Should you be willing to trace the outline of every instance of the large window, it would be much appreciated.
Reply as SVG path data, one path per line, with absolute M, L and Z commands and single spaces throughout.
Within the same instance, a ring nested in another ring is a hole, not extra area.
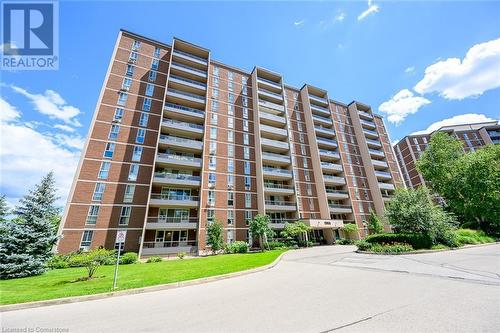
M 227 192 L 227 205 L 230 207 L 234 206 L 234 192 Z
M 227 141 L 230 142 L 234 142 L 234 132 L 230 130 L 227 133 Z
M 251 194 L 249 193 L 245 193 L 245 208 L 251 208 L 252 206 L 252 201 Z
M 141 146 L 134 146 L 133 150 L 132 161 L 136 162 L 140 162 L 143 150 L 143 147 Z
M 131 211 L 131 207 L 129 206 L 123 206 L 121 210 L 120 218 L 119 221 L 119 225 L 126 225 L 129 223 Z
M 209 169 L 211 170 L 215 170 L 216 168 L 216 157 L 214 156 L 210 156 L 209 159 Z
M 147 83 L 149 84 L 146 85 L 145 94 L 147 96 L 151 96 L 149 97 L 153 96 L 154 90 L 154 86 L 155 85 Z
M 101 166 L 98 174 L 98 178 L 101 179 L 107 179 L 109 174 L 110 166 L 111 168 L 111 163 L 108 161 L 103 161 L 101 164 Z
M 97 224 L 96 223 L 99 212 L 100 206 L 96 205 L 92 205 L 88 207 L 90 208 L 89 209 L 86 221 L 86 224 L 93 225 Z
M 227 167 L 227 172 L 230 173 L 234 173 L 234 160 L 232 159 L 228 159 L 227 162 L 228 162 Z
M 251 178 L 249 176 L 245 176 L 244 180 L 245 184 L 245 190 L 250 190 L 251 188 Z
M 90 248 L 93 236 L 93 230 L 85 230 L 83 233 L 79 249 L 81 251 L 88 251 Z
M 123 202 L 127 203 L 131 203 L 133 200 L 134 195 L 136 186 L 132 184 L 127 184 L 125 189 Z
M 125 77 L 122 85 L 122 89 L 129 91 L 127 90 L 129 90 L 132 83 L 132 79 L 131 79 L 127 77 L 126 78 Z
M 227 176 L 227 188 L 229 189 L 233 189 L 234 185 L 234 175 L 230 174 L 228 175 Z
M 234 145 L 232 144 L 228 144 L 227 147 L 227 156 L 230 157 L 234 157 Z
M 214 139 L 213 140 L 217 139 L 217 128 L 211 127 L 210 130 L 210 139 Z
M 250 159 L 250 151 L 249 147 L 246 147 L 245 145 L 244 150 L 244 159 Z
M 143 127 L 147 127 L 148 122 L 149 118 L 149 114 L 147 113 L 142 112 L 139 121 L 139 126 Z
M 212 172 L 210 173 L 209 174 L 208 179 L 208 183 L 209 187 L 214 187 L 216 182 L 216 174 Z
M 159 64 L 159 59 L 154 59 L 152 60 L 151 69 L 154 70 L 158 70 Z
M 134 40 L 132 47 L 132 50 L 136 51 L 139 50 L 141 43 L 140 41 Z
M 209 190 L 208 193 L 208 205 L 210 206 L 214 206 L 215 204 L 215 191 L 211 190 Z
M 106 158 L 112 158 L 114 153 L 115 147 L 115 143 L 109 142 L 106 145 L 104 153 L 104 155 L 102 155 Z
M 129 181 L 136 181 L 138 176 L 139 169 L 139 165 L 137 164 L 131 164 L 130 166 L 128 178 Z
M 115 111 L 114 115 L 113 120 L 114 121 L 120 122 L 121 121 L 123 117 L 124 111 L 122 108 L 116 108 Z
M 250 162 L 248 161 L 244 161 L 244 173 L 245 175 L 249 175 L 250 173 Z
M 119 134 L 120 128 L 120 126 L 118 125 L 112 125 L 110 131 L 108 138 L 109 140 L 113 140 L 113 141 L 117 140 Z
M 117 104 L 123 106 L 126 104 L 128 98 L 128 94 L 123 92 L 120 92 L 119 95 L 118 99 Z
M 157 47 L 156 47 L 153 55 L 154 57 L 159 58 L 161 53 L 161 49 Z
M 151 82 L 155 82 L 157 77 L 157 71 L 155 71 L 151 70 L 149 73 L 148 80 Z
M 127 65 L 126 76 L 132 77 L 134 72 L 135 67 L 133 65 L 129 64 Z
M 152 100 L 149 98 L 144 98 L 143 103 L 142 110 L 148 112 L 150 111 L 152 103 Z
M 145 139 L 146 130 L 144 129 L 139 129 L 137 130 L 136 143 L 143 144 Z
M 227 224 L 230 225 L 234 225 L 234 210 L 228 210 L 227 213 Z
M 92 198 L 93 201 L 101 201 L 103 197 L 103 195 L 105 188 L 105 184 L 103 183 L 96 183 L 96 184 Z

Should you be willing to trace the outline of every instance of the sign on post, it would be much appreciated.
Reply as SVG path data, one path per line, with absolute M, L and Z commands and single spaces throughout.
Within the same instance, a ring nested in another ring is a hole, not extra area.
M 127 231 L 125 230 L 118 230 L 116 236 L 115 244 L 118 244 L 118 250 L 115 268 L 114 274 L 113 285 L 113 289 L 116 289 L 117 276 L 120 257 L 122 245 L 124 246 Z

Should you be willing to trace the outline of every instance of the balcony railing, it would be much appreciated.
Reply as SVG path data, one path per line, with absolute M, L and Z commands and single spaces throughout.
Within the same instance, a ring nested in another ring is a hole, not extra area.
M 335 130 L 331 128 L 325 127 L 318 125 L 314 125 L 314 128 L 317 130 L 326 132 L 334 135 L 335 134 Z
M 290 175 L 293 173 L 290 170 L 277 168 L 265 167 L 263 167 L 263 171 L 268 172 L 277 173 L 285 175 Z
M 278 224 L 293 223 L 297 221 L 299 219 L 295 219 L 279 218 L 274 218 L 276 219 L 271 218 L 270 221 L 271 224 Z
M 160 140 L 164 140 L 177 142 L 177 143 L 196 144 L 202 144 L 202 141 L 200 141 L 189 139 L 179 137 L 175 136 L 167 135 L 162 134 L 161 136 L 160 134 Z
M 283 99 L 282 95 L 277 93 L 272 92 L 262 88 L 259 88 L 259 93 L 269 94 L 270 95 L 275 97 L 279 99 Z
M 314 114 L 312 115 L 313 119 L 320 121 L 329 123 L 330 125 L 332 122 L 333 121 L 329 118 L 324 117 L 317 115 Z
M 330 110 L 326 108 L 313 104 L 310 105 L 310 106 L 312 110 L 318 111 L 321 112 L 330 114 Z
M 187 240 L 185 241 L 174 241 L 154 242 L 143 242 L 143 247 L 146 248 L 164 248 L 179 247 L 192 246 L 196 246 L 198 241 L 194 240 Z
M 262 138 L 261 140 L 261 144 L 269 146 L 272 146 L 283 149 L 287 149 L 289 148 L 289 144 L 286 142 L 279 141 L 270 139 Z
M 325 168 L 334 169 L 340 171 L 344 170 L 343 169 L 342 165 L 328 162 L 321 161 L 321 166 Z
M 317 141 L 321 142 L 326 143 L 337 146 L 338 145 L 336 140 L 320 137 L 317 137 Z
M 276 110 L 280 111 L 284 111 L 284 107 L 285 106 L 274 103 L 262 100 L 259 99 L 259 104 L 265 107 L 267 107 Z
M 206 84 L 203 83 L 195 80 L 193 80 L 186 78 L 174 75 L 170 75 L 171 80 L 172 79 L 175 79 L 181 81 L 192 84 L 199 86 L 203 88 L 206 88 Z
M 163 153 L 158 153 L 158 158 L 171 159 L 179 160 L 179 161 L 198 162 L 202 163 L 202 159 L 188 156 L 179 155 Z
M 195 217 L 168 217 L 164 216 L 162 217 L 148 217 L 147 219 L 147 223 L 197 223 L 199 218 Z
M 375 174 L 375 175 L 380 177 L 387 178 L 392 178 L 391 174 L 390 172 L 378 171 L 376 169 Z
M 173 50 L 175 51 L 172 53 L 176 54 L 176 53 L 178 54 L 187 56 L 204 62 L 206 63 L 207 61 L 207 59 L 201 57 L 185 52 L 177 50 Z
M 323 175 L 324 181 L 327 182 L 331 182 L 339 184 L 346 184 L 346 181 L 344 177 L 331 176 L 327 175 Z
M 262 157 L 264 158 L 281 160 L 282 161 L 290 161 L 290 157 L 287 155 L 278 154 L 274 153 L 266 152 L 262 152 Z
M 265 204 L 267 205 L 284 206 L 293 207 L 291 206 L 296 206 L 296 203 L 292 202 L 285 201 L 267 200 L 265 200 Z
M 203 125 L 179 121 L 171 119 L 164 119 L 162 122 L 163 125 L 176 125 L 187 128 L 191 128 L 201 130 L 205 129 Z
M 380 157 L 381 157 L 385 156 L 383 151 L 372 149 L 368 149 L 370 154 Z
M 169 200 L 184 201 L 199 201 L 199 196 L 182 195 L 167 193 L 164 194 L 160 193 L 152 193 L 151 195 L 151 199 Z
M 346 190 L 341 190 L 329 189 L 327 188 L 325 189 L 326 193 L 340 194 L 344 194 L 348 195 L 350 193 Z
M 156 178 L 173 179 L 178 180 L 197 181 L 201 181 L 201 177 L 199 176 L 187 175 L 183 174 L 163 173 L 159 172 L 155 172 L 154 175 L 155 179 Z
M 205 101 L 205 97 L 203 96 L 191 93 L 179 90 L 178 89 L 168 88 L 168 92 L 182 95 L 197 99 Z
M 360 110 L 358 110 L 359 115 L 362 116 L 367 117 L 365 118 L 373 119 L 373 115 L 367 112 Z
M 289 190 L 290 189 L 294 189 L 294 186 L 281 184 L 265 183 L 264 182 L 264 186 L 265 188 L 280 189 L 285 189 Z
M 366 135 L 374 137 L 378 137 L 378 132 L 374 130 L 371 130 L 364 128 L 363 131 Z
M 324 104 L 328 104 L 328 100 L 326 98 L 320 97 L 313 95 L 309 95 L 309 98 L 312 100 L 317 101 Z
M 370 128 L 376 128 L 376 126 L 374 122 L 373 121 L 369 121 L 364 119 L 361 119 L 360 121 L 362 125 L 368 126 Z
M 348 209 L 349 209 L 353 208 L 349 205 L 335 204 L 329 204 L 329 207 L 332 208 Z
M 258 77 L 257 80 L 260 81 L 266 82 L 273 85 L 277 86 L 281 88 L 281 84 L 277 82 L 272 81 L 264 78 Z
M 266 119 L 280 123 L 284 123 L 285 122 L 285 118 L 283 116 L 279 116 L 275 115 L 265 112 L 260 111 L 259 114 L 261 118 Z
M 165 107 L 167 107 L 176 109 L 184 111 L 192 112 L 200 115 L 204 115 L 204 111 L 198 109 L 187 107 L 172 103 L 165 103 Z
M 325 149 L 319 149 L 320 154 L 322 154 L 330 156 L 336 158 L 340 158 L 340 153 L 332 151 Z
M 177 66 L 183 68 L 196 72 L 206 75 L 207 74 L 206 71 L 198 69 L 193 67 L 178 63 L 174 62 L 172 62 L 173 67 L 174 66 Z
M 367 143 L 373 145 L 380 146 L 382 145 L 380 141 L 371 139 L 366 139 Z

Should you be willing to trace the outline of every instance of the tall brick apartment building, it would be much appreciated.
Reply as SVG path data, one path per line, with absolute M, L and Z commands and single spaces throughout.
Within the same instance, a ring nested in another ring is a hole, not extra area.
M 353 102 L 348 105 L 332 100 L 325 90 L 308 85 L 298 88 L 285 84 L 280 74 L 258 67 L 249 72 L 213 60 L 209 50 L 175 38 L 170 46 L 123 30 L 119 34 L 96 108 L 89 135 L 72 186 L 60 231 L 63 236 L 58 245 L 60 253 L 103 246 L 114 249 L 117 230 L 128 230 L 124 250 L 140 252 L 143 256 L 155 254 L 159 255 L 183 251 L 195 253 L 205 250 L 206 225 L 216 218 L 224 224 L 226 241 L 242 240 L 253 241 L 248 231 L 248 221 L 258 213 L 269 214 L 273 229 L 282 229 L 285 223 L 300 219 L 312 227 L 311 237 L 319 242 L 332 243 L 344 223 L 355 223 L 361 228 L 360 237 L 366 233 L 366 222 L 371 210 L 382 215 L 384 203 L 398 186 L 404 186 L 383 120 L 362 103 Z
M 395 144 L 394 148 L 399 166 L 403 176 L 406 186 L 415 188 L 424 183 L 423 177 L 416 169 L 416 162 L 425 150 L 432 135 L 437 132 L 445 132 L 459 139 L 463 144 L 464 152 L 473 151 L 489 144 L 500 144 L 500 123 L 496 121 L 479 123 L 449 126 L 443 127 L 431 133 L 411 135 L 405 137 Z

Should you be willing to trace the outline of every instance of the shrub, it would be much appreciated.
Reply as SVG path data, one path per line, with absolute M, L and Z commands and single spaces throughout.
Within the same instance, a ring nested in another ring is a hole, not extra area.
M 487 236 L 483 231 L 467 229 L 459 229 L 455 231 L 456 239 L 456 240 L 459 245 L 472 244 L 478 244 L 494 242 L 495 240 L 491 237 Z
M 132 264 L 137 262 L 138 258 L 138 257 L 137 253 L 133 252 L 126 252 L 128 253 L 124 253 L 123 256 L 120 257 L 120 264 Z
M 448 249 L 449 247 L 442 244 L 436 244 L 438 245 L 434 245 L 430 248 L 433 250 L 441 250 Z
M 364 240 L 359 240 L 354 243 L 358 248 L 358 250 L 363 251 L 367 251 L 371 249 L 372 244 Z
M 373 244 L 379 244 L 386 243 L 384 244 L 406 243 L 411 245 L 415 249 L 427 249 L 431 248 L 433 244 L 431 239 L 429 235 L 421 234 L 408 234 L 386 233 L 384 234 L 379 234 L 371 235 L 365 238 L 365 242 L 366 241 Z
M 225 253 L 231 254 L 238 253 L 247 253 L 248 251 L 249 245 L 247 242 L 241 241 L 235 241 L 235 242 L 228 244 L 225 245 Z
M 66 255 L 54 255 L 47 263 L 47 267 L 50 269 L 62 269 L 67 268 L 69 267 L 69 263 L 68 261 L 69 257 Z
M 371 246 L 371 251 L 379 253 L 402 253 L 406 252 L 413 251 L 414 248 L 410 245 L 405 243 L 381 244 L 380 244 L 376 243 Z
M 182 260 L 186 256 L 186 252 L 179 252 L 178 254 L 177 252 L 177 257 Z
M 157 256 L 152 256 L 147 259 L 146 263 L 154 263 L 161 262 L 164 260 L 161 257 Z
M 336 241 L 336 244 L 341 245 L 349 245 L 353 244 L 353 241 L 349 239 L 343 238 L 341 238 Z
M 88 275 L 87 279 L 91 279 L 97 270 L 99 266 L 103 265 L 108 262 L 113 261 L 114 255 L 114 250 L 96 249 L 86 252 L 79 253 L 71 257 L 68 264 L 72 267 L 84 267 L 87 269 Z

